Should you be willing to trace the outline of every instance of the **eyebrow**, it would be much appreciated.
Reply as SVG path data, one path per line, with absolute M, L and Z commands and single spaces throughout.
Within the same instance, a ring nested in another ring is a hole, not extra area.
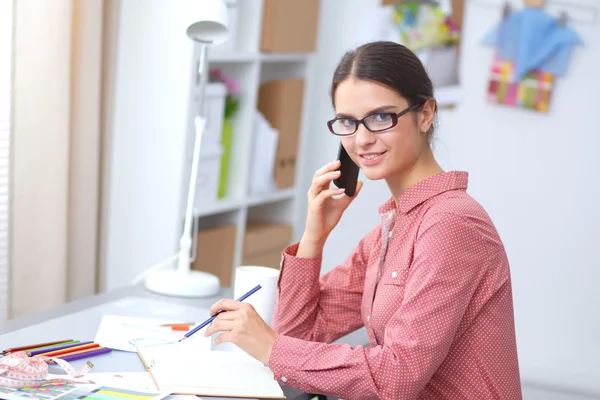
M 377 113 L 389 111 L 396 108 L 396 106 L 392 105 L 384 105 L 371 110 L 367 113 L 364 115 L 366 116 Z M 335 118 L 348 118 L 357 119 L 353 116 L 348 114 L 342 113 L 337 113 Z

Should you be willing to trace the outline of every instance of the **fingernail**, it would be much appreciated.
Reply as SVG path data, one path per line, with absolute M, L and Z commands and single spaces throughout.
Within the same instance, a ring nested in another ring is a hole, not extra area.
M 341 188 L 337 189 L 337 192 L 344 192 L 345 190 L 345 188 Z

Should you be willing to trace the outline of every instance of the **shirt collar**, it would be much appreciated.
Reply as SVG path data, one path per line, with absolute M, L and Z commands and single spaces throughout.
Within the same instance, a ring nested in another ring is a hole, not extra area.
M 399 211 L 405 214 L 420 204 L 444 192 L 454 190 L 466 190 L 468 185 L 468 173 L 463 171 L 451 171 L 440 173 L 432 176 L 414 185 L 403 192 L 398 199 Z M 396 208 L 396 204 L 392 196 L 378 209 L 381 216 Z

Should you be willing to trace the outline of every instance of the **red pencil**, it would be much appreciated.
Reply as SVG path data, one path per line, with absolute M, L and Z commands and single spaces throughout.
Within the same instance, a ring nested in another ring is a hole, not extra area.
M 51 342 L 37 344 L 18 347 L 6 349 L 1 352 L 3 354 L 12 353 L 18 351 L 23 351 L 48 346 L 72 341 L 72 339 L 65 339 L 67 340 L 62 340 Z
M 41 356 L 52 357 L 54 357 L 69 354 L 75 354 L 80 352 L 81 351 L 94 348 L 99 347 L 99 344 L 95 343 L 91 343 L 91 344 L 82 345 L 80 346 L 76 346 L 60 350 L 52 351 L 45 353 L 38 354 Z

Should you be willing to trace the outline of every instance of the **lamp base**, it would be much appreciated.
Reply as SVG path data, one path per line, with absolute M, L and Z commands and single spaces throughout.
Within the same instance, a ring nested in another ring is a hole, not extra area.
M 182 273 L 174 269 L 168 269 L 166 270 L 158 270 L 148 276 L 145 281 L 145 285 L 146 289 L 152 292 L 168 296 L 192 298 L 199 297 L 211 297 L 217 295 L 220 288 L 220 281 L 215 275 L 204 272 L 192 270 Z

